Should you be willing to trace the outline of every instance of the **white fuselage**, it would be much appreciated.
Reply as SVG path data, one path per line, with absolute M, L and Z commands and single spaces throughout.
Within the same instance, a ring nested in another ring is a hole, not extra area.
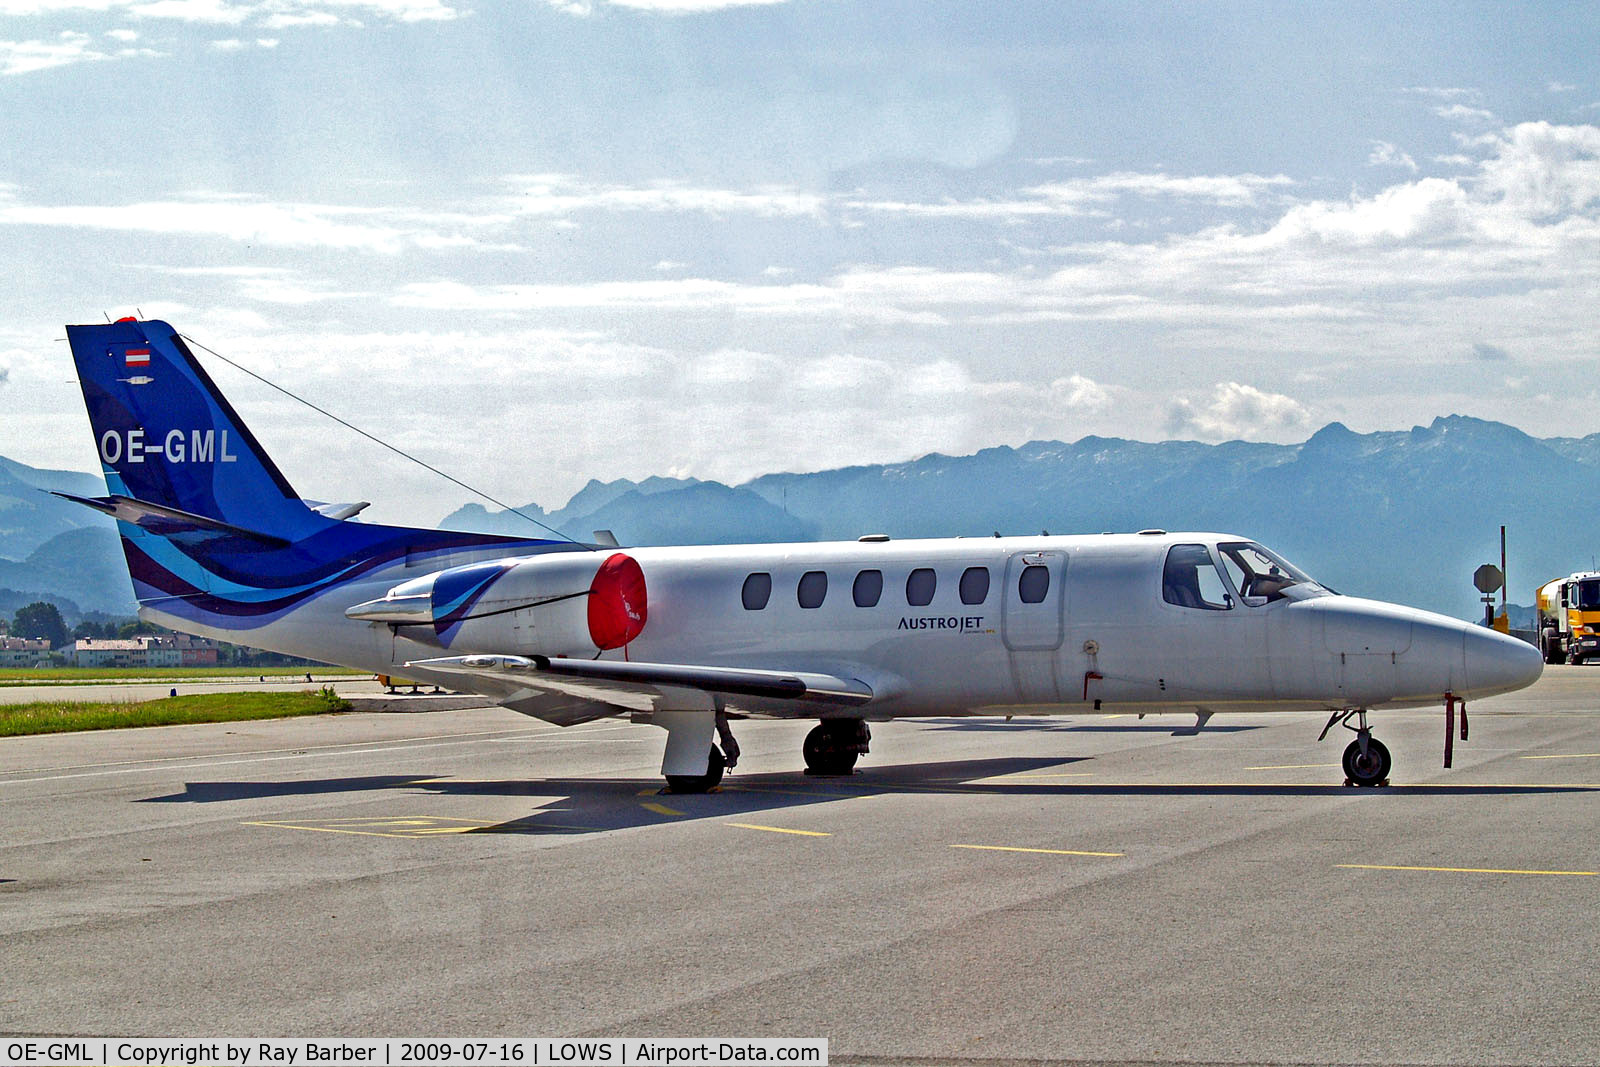
M 429 657 L 478 653 L 560 656 L 821 673 L 865 682 L 875 697 L 855 714 L 872 719 L 1023 712 L 1204 711 L 1223 712 L 1424 706 L 1451 696 L 1473 700 L 1528 685 L 1541 669 L 1537 649 L 1483 628 L 1420 610 L 1333 594 L 1307 582 L 1270 601 L 1228 587 L 1222 609 L 1200 610 L 1163 597 L 1163 567 L 1171 548 L 1242 540 L 1218 534 L 1179 534 L 982 538 L 625 549 L 533 555 L 512 563 L 444 644 L 430 630 L 347 619 L 344 609 L 429 573 L 429 566 L 389 569 L 312 602 L 290 616 L 251 632 L 217 631 L 216 636 L 384 673 L 415 677 L 426 673 L 402 665 Z M 648 621 L 626 648 L 601 651 L 588 642 L 582 593 L 600 563 L 617 550 L 639 563 L 648 593 Z M 818 709 L 788 700 L 728 698 L 728 708 L 757 714 L 816 717 Z M 746 607 L 745 587 L 753 574 L 757 589 L 771 582 L 763 602 Z M 156 621 L 196 629 L 146 608 Z

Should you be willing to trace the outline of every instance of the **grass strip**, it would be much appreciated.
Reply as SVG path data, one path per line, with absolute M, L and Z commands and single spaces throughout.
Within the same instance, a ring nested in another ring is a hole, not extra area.
M 169 697 L 151 701 L 99 703 L 55 701 L 0 706 L 0 736 L 166 725 L 244 721 L 321 714 L 348 710 L 351 704 L 328 688 L 276 693 L 246 692 Z
M 234 666 L 211 667 L 128 667 L 0 668 L 0 687 L 33 684 L 90 684 L 141 681 L 162 682 L 238 678 L 255 679 L 259 677 L 302 679 L 309 673 L 315 678 L 371 676 L 372 672 L 336 667 L 283 667 L 261 668 Z

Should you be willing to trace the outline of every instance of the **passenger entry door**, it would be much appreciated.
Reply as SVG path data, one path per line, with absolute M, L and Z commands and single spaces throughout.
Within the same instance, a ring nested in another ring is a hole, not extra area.
M 1057 653 L 1063 641 L 1067 594 L 1065 576 L 1067 557 L 1058 551 L 1016 553 L 1008 558 L 1002 594 L 1001 630 L 1020 704 L 1059 704 L 1062 699 Z

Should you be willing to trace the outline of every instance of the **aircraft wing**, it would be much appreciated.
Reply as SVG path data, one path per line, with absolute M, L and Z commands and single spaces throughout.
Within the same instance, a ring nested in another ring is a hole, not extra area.
M 405 667 L 472 678 L 471 688 L 492 692 L 506 705 L 551 721 L 567 723 L 651 707 L 638 698 L 653 698 L 666 688 L 692 689 L 716 695 L 853 706 L 864 704 L 875 698 L 874 690 L 862 680 L 821 673 L 554 657 L 481 654 L 420 660 L 407 663 Z M 573 703 L 597 705 L 589 714 Z

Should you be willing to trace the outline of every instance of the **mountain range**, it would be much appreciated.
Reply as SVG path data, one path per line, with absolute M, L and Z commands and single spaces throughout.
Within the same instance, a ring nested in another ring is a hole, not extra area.
M 873 532 L 899 537 L 1194 529 L 1235 533 L 1262 541 L 1336 589 L 1471 618 L 1482 614 L 1471 576 L 1478 564 L 1499 561 L 1499 525 L 1507 525 L 1511 601 L 1531 604 L 1535 586 L 1550 578 L 1594 565 L 1595 539 L 1586 534 L 1600 499 L 1600 437 L 1536 439 L 1506 424 L 1450 415 L 1408 430 L 1360 434 L 1333 422 L 1300 444 L 1148 442 L 1096 437 L 986 449 L 970 456 L 929 455 L 905 463 L 868 465 L 804 474 L 771 474 L 734 487 L 692 481 L 592 482 L 560 511 L 536 516 L 580 540 L 610 528 L 624 544 L 672 544 L 688 528 L 706 543 L 854 538 Z M 514 514 L 486 511 L 473 505 L 445 517 L 446 528 L 527 534 L 531 526 Z
M 866 465 L 804 474 L 770 474 L 736 486 L 691 479 L 592 481 L 560 508 L 549 512 L 532 502 L 519 510 L 579 540 L 610 529 L 624 545 L 853 539 L 874 532 L 899 537 L 1196 529 L 1235 533 L 1263 541 L 1333 588 L 1471 618 L 1482 612 L 1470 579 L 1477 564 L 1499 561 L 1499 525 L 1508 526 L 1511 600 L 1527 603 L 1539 582 L 1594 565 L 1595 539 L 1588 533 L 1600 495 L 1600 437 L 1536 439 L 1506 424 L 1450 415 L 1410 430 L 1359 434 L 1333 422 L 1300 444 L 1147 442 L 1097 437 L 987 449 L 968 456 L 929 455 L 904 463 Z M 10 600 L 47 594 L 67 611 L 131 612 L 133 604 L 111 521 L 40 491 L 52 488 L 91 496 L 105 491 L 97 475 L 32 469 L 0 458 L 0 612 L 11 612 Z M 443 528 L 526 535 L 539 529 L 517 514 L 469 504 L 444 517 Z

